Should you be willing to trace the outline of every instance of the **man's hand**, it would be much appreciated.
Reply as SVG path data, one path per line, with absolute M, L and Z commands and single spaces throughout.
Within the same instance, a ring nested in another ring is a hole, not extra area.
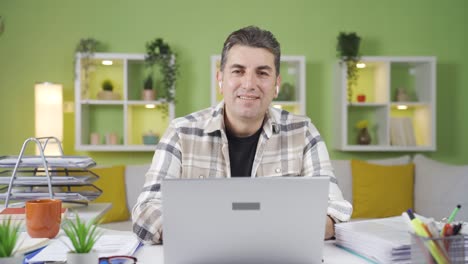
M 333 238 L 335 234 L 334 224 L 335 224 L 333 219 L 329 216 L 327 214 L 326 225 L 325 236 L 325 240 L 327 240 Z

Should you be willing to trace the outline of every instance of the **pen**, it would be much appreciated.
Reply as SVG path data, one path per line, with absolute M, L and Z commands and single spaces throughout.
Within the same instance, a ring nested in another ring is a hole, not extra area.
M 447 221 L 447 223 L 451 223 L 454 219 L 459 210 L 460 210 L 461 206 L 459 203 L 454 210 L 452 212 Z
M 432 256 L 433 256 L 437 263 L 442 264 L 444 264 L 449 263 L 446 256 L 444 255 L 434 242 L 434 241 L 430 239 L 430 234 L 427 233 L 421 220 L 415 217 L 411 209 L 407 209 L 407 213 L 410 219 L 414 230 L 416 234 L 424 238 L 429 238 L 429 240 L 426 240 L 425 243 L 429 250 Z

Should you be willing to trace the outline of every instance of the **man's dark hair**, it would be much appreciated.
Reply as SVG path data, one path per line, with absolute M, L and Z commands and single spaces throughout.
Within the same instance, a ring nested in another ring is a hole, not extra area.
M 220 68 L 223 72 L 226 63 L 228 51 L 235 45 L 241 45 L 251 47 L 260 48 L 264 48 L 271 52 L 274 56 L 274 61 L 276 72 L 277 77 L 280 72 L 280 55 L 281 57 L 280 45 L 274 35 L 269 31 L 261 29 L 255 26 L 248 26 L 233 32 L 229 35 L 224 43 L 222 52 L 221 57 L 221 63 Z

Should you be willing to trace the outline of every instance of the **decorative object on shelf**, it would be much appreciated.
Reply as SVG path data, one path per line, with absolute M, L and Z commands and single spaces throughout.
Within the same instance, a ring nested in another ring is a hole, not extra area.
M 279 101 L 293 101 L 295 97 L 295 89 L 296 89 L 294 85 L 288 82 L 284 82 L 281 86 L 280 91 L 277 98 L 274 100 Z
M 156 38 L 156 39 L 146 44 L 146 48 L 147 52 L 145 59 L 146 64 L 149 69 L 151 75 L 153 70 L 153 66 L 157 64 L 160 66 L 160 71 L 163 77 L 162 85 L 163 92 L 157 96 L 166 100 L 166 102 L 174 102 L 175 98 L 175 83 L 177 78 L 178 70 L 178 66 L 176 62 L 176 55 L 170 48 L 169 44 L 165 43 L 162 38 Z
M 351 102 L 353 96 L 352 93 L 352 87 L 357 84 L 358 74 L 358 69 L 356 65 L 359 60 L 359 49 L 361 38 L 354 32 L 348 33 L 340 32 L 338 36 L 338 41 L 336 49 L 337 49 L 338 55 L 342 63 L 346 64 L 347 68 L 348 92 L 348 102 Z
M 70 252 L 67 253 L 67 263 L 73 264 L 90 263 L 98 263 L 98 253 L 92 250 L 96 242 L 102 234 L 97 229 L 98 220 L 93 219 L 88 222 L 81 219 L 77 213 L 75 213 L 75 219 L 64 219 L 63 229 L 66 235 L 70 240 L 73 247 L 74 248 L 70 248 Z
M 366 95 L 364 94 L 358 94 L 356 100 L 357 98 L 357 102 L 365 102 L 366 100 Z
M 106 80 L 103 81 L 101 85 L 102 89 L 97 95 L 97 98 L 101 100 L 120 100 L 121 98 L 120 94 L 113 92 L 113 88 L 114 88 L 113 84 L 111 80 L 106 79 Z
M 368 131 L 368 121 L 366 120 L 362 120 L 357 123 L 356 124 L 356 128 L 359 130 L 357 138 L 357 144 L 362 145 L 368 145 L 371 143 L 371 139 L 370 135 Z
M 80 40 L 75 49 L 75 53 L 82 53 L 81 64 L 84 72 L 83 77 L 83 82 L 82 97 L 86 98 L 89 90 L 89 70 L 93 64 L 91 59 L 94 54 L 97 50 L 100 43 L 94 38 L 84 38 Z M 75 69 L 75 80 L 77 77 L 77 69 Z M 74 62 L 74 66 L 76 66 L 76 62 Z
M 158 135 L 154 133 L 151 130 L 147 133 L 143 134 L 143 144 L 148 145 L 156 145 L 159 141 L 159 137 Z
M 16 246 L 19 237 L 20 223 L 15 223 L 9 218 L 5 220 L 0 220 L 0 263 L 11 264 L 22 263 L 23 256 L 15 256 L 14 250 Z
M 400 87 L 402 88 L 398 88 L 396 94 L 396 101 L 399 102 L 406 102 L 410 101 L 410 99 L 409 95 L 404 88 Z
M 118 138 L 117 133 L 113 132 L 109 132 L 111 133 L 107 133 L 105 138 L 106 140 L 106 144 L 109 145 L 117 145 L 118 143 Z
M 154 89 L 153 88 L 153 79 L 151 74 L 150 74 L 145 78 L 144 85 L 141 97 L 142 97 L 142 100 L 146 101 L 150 101 L 155 100 L 155 96 L 156 94 Z
M 93 145 L 99 145 L 101 141 L 100 136 L 100 134 L 96 132 L 90 134 L 90 144 Z

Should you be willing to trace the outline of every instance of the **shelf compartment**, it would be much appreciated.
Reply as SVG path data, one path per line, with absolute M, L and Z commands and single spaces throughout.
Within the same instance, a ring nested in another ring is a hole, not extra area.
M 431 94 L 432 91 L 431 86 L 431 75 L 433 70 L 430 62 L 392 62 L 391 67 L 391 94 L 392 102 L 396 102 L 398 101 L 396 96 L 399 89 L 403 90 L 408 96 L 408 102 L 424 102 L 429 103 L 435 95 Z
M 87 72 L 85 68 L 87 64 L 83 61 L 88 59 L 81 58 L 82 61 L 81 66 L 81 83 L 82 99 L 98 99 L 97 94 L 102 91 L 102 82 L 105 80 L 110 80 L 113 85 L 113 92 L 119 95 L 123 100 L 124 90 L 124 81 L 122 77 L 124 69 L 124 60 L 120 59 L 91 58 L 87 60 L 89 60 L 89 64 Z M 112 65 L 103 65 L 103 60 L 112 61 Z
M 389 64 L 386 62 L 375 62 L 363 60 L 364 61 L 360 61 L 365 64 L 365 68 L 358 69 L 358 75 L 356 83 L 352 88 L 352 95 L 351 102 L 358 102 L 357 97 L 359 95 L 365 95 L 365 102 L 372 103 L 387 103 L 389 100 L 388 92 L 389 80 Z M 344 67 L 346 71 L 346 67 Z
M 376 145 L 380 146 L 384 146 L 389 144 L 388 139 L 388 126 L 387 121 L 388 111 L 388 107 L 384 106 L 362 105 L 349 105 L 348 108 L 347 141 L 346 145 L 354 145 L 362 147 L 366 147 Z M 357 139 L 359 131 L 355 124 L 362 120 L 367 120 L 369 125 L 368 126 L 368 131 L 370 135 L 371 139 L 370 145 L 357 145 Z
M 126 144 L 130 145 L 143 146 L 150 146 L 140 149 L 145 150 L 150 149 L 152 145 L 143 145 L 143 135 L 151 132 L 156 134 L 159 138 L 163 135 L 169 124 L 169 118 L 168 116 L 169 112 L 168 105 L 158 102 L 155 108 L 146 108 L 143 102 L 139 104 L 129 104 L 127 111 L 127 130 L 126 132 L 127 136 L 127 140 Z
M 117 136 L 117 145 L 123 144 L 123 126 L 124 128 L 123 119 L 123 105 L 98 105 L 90 104 L 88 105 L 82 105 L 82 112 L 81 119 L 82 117 L 81 137 L 81 141 L 85 145 L 90 145 L 90 138 L 92 133 L 98 133 L 100 137 L 100 144 L 106 144 L 105 137 L 111 133 L 115 133 Z
M 128 77 L 127 81 L 128 89 L 128 100 L 141 100 L 141 93 L 143 89 L 145 79 L 149 73 L 148 69 L 146 69 L 145 62 L 142 60 L 128 60 Z M 154 76 L 153 79 L 154 82 Z
M 407 109 L 404 110 L 398 109 L 399 104 L 394 103 L 391 107 L 390 114 L 390 134 L 392 134 L 392 129 L 396 139 L 392 141 L 392 146 L 425 147 L 433 146 L 434 136 L 432 133 L 434 125 L 431 120 L 432 112 L 430 105 L 424 104 L 412 104 L 406 105 Z

